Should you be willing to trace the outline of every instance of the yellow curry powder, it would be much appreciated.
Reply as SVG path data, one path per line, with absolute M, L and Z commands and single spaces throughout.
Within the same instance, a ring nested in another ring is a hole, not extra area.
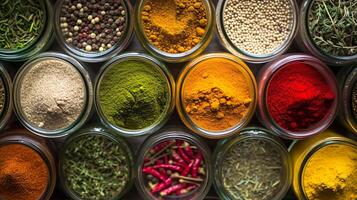
M 308 200 L 357 200 L 357 149 L 346 145 L 334 144 L 336 145 L 329 145 L 317 151 L 309 160 L 305 168 L 303 176 L 303 184 Z
M 163 51 L 174 54 L 185 52 L 191 49 L 199 43 L 206 32 L 207 20 L 207 13 L 206 8 L 202 0 L 145 0 L 143 9 L 141 13 L 141 18 L 145 35 L 154 46 Z
M 183 90 L 183 98 L 186 112 L 187 112 L 193 122 L 201 128 L 214 131 L 225 130 L 234 126 L 237 125 L 248 112 L 252 99 L 250 91 L 250 84 L 243 73 L 240 65 L 228 59 L 222 58 L 209 58 L 197 64 L 189 73 L 184 81 Z

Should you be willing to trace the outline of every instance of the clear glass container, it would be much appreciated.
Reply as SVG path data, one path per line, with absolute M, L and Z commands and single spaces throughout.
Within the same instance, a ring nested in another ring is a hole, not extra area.
M 53 3 L 49 0 L 40 0 L 41 6 L 45 12 L 44 13 L 45 24 L 42 28 L 42 32 L 39 37 L 25 47 L 21 49 L 16 50 L 0 49 L 0 59 L 2 60 L 19 62 L 17 61 L 23 61 L 28 59 L 47 49 L 52 43 L 54 38 L 53 27 Z
M 227 153 L 234 145 L 238 144 L 243 141 L 252 140 L 260 140 L 268 142 L 272 145 L 276 147 L 276 149 L 279 153 L 281 155 L 283 172 L 280 185 L 275 195 L 271 200 L 280 200 L 284 198 L 290 187 L 292 179 L 292 169 L 291 160 L 287 149 L 282 140 L 276 136 L 270 131 L 262 128 L 256 127 L 249 127 L 242 130 L 238 134 L 231 137 L 220 140 L 217 145 L 213 157 L 214 181 L 214 186 L 217 192 L 221 199 L 226 200 L 233 200 L 236 198 L 232 197 L 224 186 L 221 174 L 222 168 L 221 164 Z
M 262 68 L 260 70 L 257 77 L 258 87 L 258 105 L 257 114 L 258 118 L 263 125 L 277 134 L 277 135 L 287 139 L 303 139 L 310 136 L 317 134 L 327 129 L 336 117 L 339 99 L 338 94 L 337 82 L 335 76 L 328 66 L 321 61 L 311 56 L 303 54 L 286 54 L 272 62 L 267 64 Z M 272 79 L 278 70 L 281 69 L 288 64 L 297 61 L 306 64 L 318 70 L 325 79 L 327 83 L 332 90 L 335 95 L 335 100 L 334 100 L 328 113 L 326 113 L 325 117 L 318 122 L 316 124 L 305 130 L 299 131 L 291 131 L 283 128 L 275 122 L 270 113 L 268 108 L 267 101 L 267 96 L 268 88 Z
M 40 199 L 43 200 L 48 200 L 50 199 L 55 188 L 56 182 L 56 164 L 54 155 L 55 149 L 54 143 L 49 140 L 45 140 L 45 139 L 37 136 L 30 133 L 24 129 L 10 129 L 2 134 L 0 138 L 0 146 L 15 144 L 19 144 L 24 145 L 32 149 L 38 153 L 45 163 L 48 169 L 49 174 L 48 175 L 48 181 L 47 186 L 42 195 Z
M 339 109 L 338 118 L 341 124 L 342 124 L 353 133 L 357 134 L 357 120 L 353 113 L 351 106 L 352 106 L 352 95 L 353 87 L 356 87 L 357 81 L 357 66 L 353 66 L 349 67 L 345 67 L 338 73 L 337 77 L 339 85 L 340 93 L 340 98 L 341 102 L 339 105 Z
M 350 139 L 342 136 L 331 130 L 327 130 L 322 133 L 307 139 L 299 141 L 295 141 L 290 145 L 289 150 L 292 159 L 293 165 L 293 183 L 292 188 L 299 200 L 308 200 L 303 183 L 303 178 L 305 169 L 310 159 L 315 153 L 321 149 L 330 145 L 345 145 L 350 146 L 357 149 L 357 145 L 356 141 Z
M 292 20 L 291 29 L 289 34 L 281 44 L 279 47 L 269 54 L 261 55 L 256 55 L 245 51 L 239 48 L 235 45 L 233 43 L 228 36 L 224 27 L 224 20 L 223 15 L 227 5 L 227 2 L 232 0 L 219 0 L 217 5 L 216 14 L 216 27 L 220 41 L 223 46 L 227 50 L 234 55 L 242 59 L 247 62 L 252 63 L 263 63 L 274 60 L 276 58 L 281 55 L 288 50 L 290 46 L 296 35 L 298 26 L 298 6 L 295 0 L 288 0 L 291 6 L 292 14 Z
M 209 148 L 202 139 L 188 132 L 184 129 L 176 128 L 167 128 L 155 134 L 150 136 L 143 142 L 137 155 L 136 168 L 136 187 L 139 193 L 143 199 L 151 200 L 164 199 L 195 200 L 200 200 L 204 199 L 208 192 L 209 192 L 213 177 L 212 178 L 211 157 L 211 153 Z M 201 151 L 205 164 L 206 170 L 205 168 L 206 177 L 204 181 L 200 187 L 192 192 L 182 196 L 180 198 L 176 197 L 158 198 L 151 194 L 147 187 L 142 173 L 145 157 L 153 147 L 165 141 L 174 140 L 174 139 L 179 140 L 185 141 L 190 144 L 194 145 Z
M 8 124 L 11 120 L 13 116 L 13 96 L 12 92 L 13 88 L 12 78 L 8 72 L 7 70 L 8 64 L 0 61 L 0 79 L 2 80 L 4 87 L 4 103 L 3 108 L 0 115 L 0 130 L 4 129 Z
M 335 56 L 326 54 L 326 53 L 319 49 L 311 37 L 308 26 L 308 20 L 309 11 L 312 5 L 312 3 L 316 0 L 301 0 L 301 2 L 299 14 L 299 18 L 298 33 L 296 38 L 296 42 L 301 51 L 307 52 L 311 54 L 319 59 L 332 65 L 344 65 L 349 64 L 355 62 L 356 64 L 357 60 L 357 54 L 350 56 Z
M 59 180 L 63 189 L 67 195 L 69 197 L 74 200 L 82 200 L 82 198 L 74 191 L 69 187 L 64 170 L 63 166 L 65 158 L 65 152 L 68 147 L 73 143 L 81 139 L 86 137 L 95 135 L 104 137 L 114 142 L 118 145 L 122 147 L 123 151 L 126 152 L 126 158 L 129 166 L 129 170 L 128 181 L 126 185 L 123 190 L 113 196 L 110 200 L 121 199 L 132 187 L 134 180 L 134 164 L 133 157 L 134 153 L 126 141 L 115 133 L 109 130 L 103 128 L 97 127 L 89 127 L 79 131 L 75 134 L 72 135 L 65 140 L 64 144 L 61 148 L 59 155 L 58 171 L 59 175 Z
M 206 10 L 207 22 L 206 31 L 200 42 L 198 44 L 188 51 L 181 53 L 174 54 L 163 51 L 156 47 L 152 44 L 144 33 L 143 28 L 141 12 L 143 9 L 145 0 L 138 0 L 135 9 L 135 14 L 136 18 L 135 23 L 136 34 L 140 42 L 147 51 L 157 58 L 164 61 L 168 62 L 177 63 L 186 61 L 192 59 L 202 53 L 209 44 L 213 37 L 214 26 L 215 22 L 214 17 L 214 6 L 210 0 L 203 0 Z
M 83 126 L 92 114 L 93 100 L 93 88 L 91 79 L 89 74 L 83 65 L 79 62 L 73 58 L 64 54 L 60 53 L 52 52 L 47 52 L 38 55 L 32 58 L 24 64 L 21 68 L 17 73 L 14 80 L 14 106 L 15 112 L 20 122 L 29 130 L 35 134 L 44 137 L 51 138 L 55 138 L 62 137 L 74 132 Z M 30 121 L 26 116 L 21 105 L 21 97 L 20 99 L 21 90 L 20 90 L 23 79 L 27 72 L 36 64 L 47 59 L 55 59 L 67 62 L 71 64 L 80 74 L 83 80 L 85 87 L 84 105 L 82 112 L 75 121 L 68 126 L 60 129 L 50 130 L 41 128 L 36 125 Z
M 79 49 L 70 44 L 67 43 L 62 33 L 60 25 L 60 17 L 62 6 L 65 0 L 57 0 L 55 7 L 54 22 L 54 26 L 56 37 L 60 45 L 65 52 L 77 59 L 82 61 L 87 62 L 93 63 L 106 61 L 121 52 L 124 51 L 129 44 L 132 38 L 134 20 L 134 16 L 132 15 L 133 11 L 132 7 L 129 0 L 122 0 L 126 14 L 126 20 L 124 25 L 125 27 L 124 35 L 122 35 L 118 42 L 112 47 L 107 50 L 100 52 L 101 51 L 95 52 L 88 52 Z
M 209 53 L 201 56 L 193 60 L 189 63 L 183 69 L 180 74 L 177 82 L 176 97 L 176 106 L 179 116 L 186 126 L 196 133 L 204 137 L 215 139 L 227 137 L 233 134 L 247 125 L 254 114 L 257 102 L 257 86 L 255 78 L 252 72 L 248 66 L 244 62 L 238 58 L 230 54 L 226 53 Z M 228 129 L 219 131 L 212 131 L 204 129 L 200 127 L 193 122 L 188 114 L 185 109 L 184 101 L 183 96 L 183 89 L 185 80 L 189 73 L 193 70 L 195 66 L 201 62 L 213 58 L 222 58 L 227 59 L 236 63 L 240 66 L 239 69 L 245 77 L 250 91 L 250 96 L 252 100 L 249 106 L 247 114 L 243 117 L 239 123 L 232 127 Z
M 98 74 L 96 82 L 95 91 L 95 103 L 96 109 L 101 120 L 104 125 L 109 128 L 117 132 L 122 135 L 127 137 L 136 136 L 153 133 L 161 128 L 167 121 L 171 115 L 174 109 L 175 89 L 175 82 L 170 72 L 164 64 L 152 57 L 148 55 L 141 53 L 125 53 L 115 57 L 107 62 L 103 66 Z M 168 102 L 166 103 L 166 107 L 160 117 L 151 125 L 142 129 L 135 130 L 117 126 L 111 123 L 105 116 L 101 107 L 99 93 L 100 88 L 102 80 L 105 75 L 111 68 L 115 64 L 122 62 L 129 61 L 127 60 L 141 61 L 145 62 L 153 66 L 162 76 L 166 81 L 168 92 Z

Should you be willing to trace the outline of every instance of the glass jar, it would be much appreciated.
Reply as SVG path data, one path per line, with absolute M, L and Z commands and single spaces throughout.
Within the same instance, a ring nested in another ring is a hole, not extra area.
M 336 78 L 328 66 L 319 60 L 311 56 L 303 54 L 288 54 L 282 56 L 274 61 L 265 65 L 259 72 L 257 77 L 258 87 L 258 106 L 257 113 L 258 118 L 263 125 L 277 134 L 277 135 L 287 139 L 302 139 L 319 133 L 327 129 L 336 117 L 338 102 L 339 102 L 337 84 Z M 306 64 L 314 68 L 325 78 L 326 82 L 332 90 L 336 96 L 330 108 L 328 113 L 324 116 L 324 118 L 308 129 L 300 131 L 291 131 L 284 128 L 277 124 L 270 114 L 267 103 L 267 98 L 268 88 L 272 79 L 276 73 L 281 69 L 286 66 L 290 63 L 296 62 L 297 61 Z
M 191 49 L 185 52 L 175 54 L 166 52 L 158 48 L 151 43 L 145 34 L 143 29 L 142 16 L 141 12 L 143 9 L 145 0 L 141 0 L 137 2 L 135 9 L 135 14 L 136 18 L 135 22 L 136 34 L 140 42 L 146 50 L 150 53 L 155 57 L 167 62 L 177 63 L 186 61 L 192 59 L 202 53 L 209 44 L 213 37 L 214 25 L 215 22 L 214 17 L 214 6 L 210 0 L 203 0 L 206 10 L 207 22 L 206 31 L 201 40 L 198 44 Z
M 12 61 L 23 61 L 28 59 L 47 49 L 52 43 L 54 38 L 53 29 L 53 21 L 52 23 L 53 15 L 53 10 L 52 5 L 53 7 L 51 0 L 40 0 L 41 7 L 42 7 L 45 12 L 44 13 L 45 24 L 42 28 L 42 31 L 38 38 L 29 44 L 25 47 L 21 49 L 15 50 L 1 49 L 0 47 L 0 58 L 1 60 Z
M 292 20 L 291 29 L 289 34 L 281 44 L 281 45 L 272 52 L 268 54 L 262 55 L 258 55 L 250 53 L 244 50 L 240 49 L 235 45 L 233 43 L 229 37 L 224 27 L 224 11 L 226 8 L 228 0 L 219 0 L 217 5 L 216 14 L 216 26 L 218 34 L 220 41 L 223 46 L 227 50 L 234 55 L 242 59 L 247 62 L 252 63 L 264 63 L 273 60 L 281 55 L 288 50 L 290 46 L 296 35 L 298 26 L 298 8 L 297 4 L 295 0 L 287 0 L 291 6 L 292 14 Z
M 186 126 L 196 133 L 204 137 L 215 139 L 226 137 L 233 134 L 248 124 L 254 113 L 256 107 L 257 101 L 257 87 L 255 78 L 252 72 L 249 68 L 243 61 L 236 57 L 230 54 L 226 53 L 211 53 L 209 54 L 203 55 L 193 60 L 187 64 L 180 74 L 177 82 L 176 97 L 176 106 L 179 116 Z M 220 58 L 227 59 L 239 65 L 239 72 L 240 70 L 246 79 L 249 89 L 250 96 L 252 100 L 248 108 L 248 111 L 238 124 L 226 130 L 215 131 L 207 130 L 198 126 L 198 125 L 193 122 L 189 115 L 186 111 L 184 103 L 183 94 L 183 90 L 186 78 L 195 67 L 198 64 L 206 60 L 213 58 Z
M 287 149 L 282 140 L 281 140 L 270 131 L 262 128 L 256 127 L 250 127 L 242 130 L 238 134 L 231 137 L 220 140 L 217 145 L 213 157 L 214 179 L 214 186 L 217 192 L 221 199 L 227 200 L 231 200 L 235 199 L 227 190 L 224 185 L 224 181 L 222 175 L 222 162 L 224 162 L 224 159 L 231 148 L 240 143 L 244 141 L 253 140 L 259 140 L 263 141 L 268 142 L 275 147 L 277 152 L 281 155 L 281 162 L 283 170 L 281 177 L 280 185 L 272 199 L 273 200 L 278 200 L 283 199 L 286 194 L 289 190 L 292 179 L 292 173 L 291 160 Z M 254 150 L 251 151 L 255 152 Z
M 339 105 L 339 111 L 338 118 L 341 123 L 342 124 L 353 133 L 357 134 L 357 120 L 355 116 L 353 116 L 353 112 L 351 108 L 352 104 L 352 97 L 353 87 L 356 87 L 357 81 L 357 66 L 352 66 L 350 67 L 346 67 L 341 70 L 338 74 L 337 77 L 339 85 L 341 102 Z
M 0 130 L 4 129 L 12 118 L 13 110 L 13 97 L 12 92 L 13 88 L 12 79 L 10 75 L 7 70 L 7 66 L 9 66 L 5 63 L 0 61 L 0 78 L 3 83 L 4 87 L 4 103 L 0 116 Z
M 307 139 L 299 141 L 295 141 L 290 145 L 289 150 L 292 159 L 293 165 L 293 189 L 298 199 L 303 200 L 308 200 L 303 183 L 303 179 L 305 168 L 315 153 L 324 148 L 331 145 L 345 145 L 357 149 L 357 142 L 350 139 L 342 136 L 331 130 L 327 130 L 322 133 Z M 331 195 L 337 191 L 331 191 Z
M 153 200 L 160 199 L 169 199 L 192 200 L 190 199 L 200 200 L 204 199 L 208 192 L 209 192 L 212 181 L 211 155 L 209 147 L 205 143 L 202 139 L 185 131 L 185 129 L 173 128 L 168 128 L 148 137 L 140 147 L 140 149 L 137 155 L 136 168 L 136 187 L 143 199 L 149 199 Z M 152 148 L 159 144 L 163 142 L 168 142 L 174 140 L 180 140 L 188 143 L 197 147 L 197 148 L 201 153 L 203 157 L 202 158 L 205 162 L 205 178 L 201 186 L 192 192 L 190 192 L 185 195 L 178 197 L 173 197 L 161 198 L 163 197 L 158 198 L 153 195 L 146 185 L 144 178 L 142 173 L 145 160 L 145 158 Z
M 69 186 L 64 168 L 65 154 L 67 149 L 74 143 L 86 137 L 91 136 L 100 136 L 105 138 L 109 140 L 122 147 L 122 149 L 125 153 L 126 160 L 129 166 L 127 167 L 129 168 L 128 181 L 126 185 L 123 190 L 113 196 L 110 200 L 120 199 L 130 190 L 133 184 L 134 176 L 134 169 L 133 152 L 126 141 L 115 133 L 109 130 L 103 128 L 97 127 L 90 127 L 79 131 L 75 134 L 74 134 L 67 138 L 62 147 L 59 154 L 59 160 L 58 167 L 59 179 L 61 186 L 65 192 L 71 199 L 78 200 L 82 200 L 82 198 L 72 189 Z
M 48 175 L 48 180 L 46 188 L 43 193 L 40 199 L 43 200 L 48 200 L 50 199 L 55 188 L 56 182 L 56 165 L 54 157 L 55 146 L 52 142 L 43 138 L 34 135 L 23 129 L 11 129 L 3 133 L 3 134 L 0 138 L 0 146 L 4 146 L 13 144 L 17 144 L 24 145 L 30 148 L 39 154 L 45 163 L 48 169 L 49 174 Z
M 87 52 L 76 47 L 75 47 L 67 42 L 62 33 L 60 18 L 62 7 L 65 0 L 57 0 L 55 6 L 54 25 L 56 37 L 58 41 L 60 46 L 64 49 L 66 53 L 79 60 L 92 63 L 101 62 L 105 61 L 113 57 L 119 53 L 124 51 L 129 44 L 132 38 L 134 19 L 132 15 L 132 7 L 129 0 L 122 0 L 124 8 L 126 15 L 126 20 L 124 24 L 125 28 L 124 34 L 120 37 L 119 41 L 110 48 L 104 51 L 91 52 Z
M 311 35 L 309 31 L 308 24 L 309 19 L 308 16 L 310 12 L 310 9 L 312 5 L 315 0 L 302 0 L 301 3 L 299 14 L 299 18 L 298 33 L 296 38 L 296 42 L 301 50 L 309 53 L 321 60 L 328 63 L 328 64 L 335 65 L 344 65 L 349 64 L 355 62 L 357 62 L 357 54 L 350 56 L 337 56 L 329 55 L 324 52 L 320 49 L 317 46 L 311 37 Z
M 174 109 L 175 89 L 175 82 L 170 72 L 163 63 L 148 55 L 141 53 L 125 53 L 115 57 L 103 65 L 97 77 L 95 89 L 95 105 L 100 118 L 103 124 L 107 127 L 123 135 L 128 137 L 133 136 L 141 136 L 141 135 L 153 133 L 158 130 L 166 123 Z M 112 67 L 115 63 L 116 64 L 130 60 L 146 62 L 151 65 L 154 69 L 158 71 L 165 80 L 168 91 L 168 102 L 167 102 L 164 110 L 159 118 L 154 123 L 147 127 L 141 129 L 135 130 L 117 126 L 109 121 L 106 116 L 105 116 L 101 105 L 99 92 L 101 84 L 105 75 Z
M 15 77 L 14 84 L 14 106 L 16 114 L 20 122 L 29 130 L 35 134 L 44 137 L 51 138 L 55 138 L 62 137 L 74 132 L 84 125 L 84 124 L 89 118 L 92 113 L 93 101 L 93 88 L 91 79 L 89 74 L 83 65 L 79 62 L 71 57 L 61 53 L 50 52 L 46 52 L 32 58 L 24 64 L 21 68 L 17 73 Z M 78 71 L 82 78 L 84 83 L 85 89 L 84 104 L 83 109 L 81 113 L 76 120 L 66 127 L 58 129 L 51 130 L 42 128 L 36 125 L 29 120 L 26 116 L 23 108 L 21 104 L 21 97 L 20 99 L 22 82 L 27 72 L 36 64 L 47 59 L 54 59 L 62 61 L 67 62 L 73 66 Z

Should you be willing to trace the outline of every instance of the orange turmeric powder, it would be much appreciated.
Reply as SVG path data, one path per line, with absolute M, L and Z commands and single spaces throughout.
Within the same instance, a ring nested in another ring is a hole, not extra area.
M 152 44 L 161 50 L 173 54 L 185 52 L 191 49 L 199 43 L 206 32 L 207 20 L 207 13 L 206 8 L 202 0 L 145 0 L 143 8 L 141 12 L 141 18 L 145 35 Z
M 251 91 L 252 85 L 249 81 L 247 76 L 242 71 L 242 66 L 235 62 L 226 58 L 209 58 L 198 63 L 188 74 L 183 84 L 183 98 L 186 112 L 195 124 L 204 129 L 212 131 L 222 131 L 233 127 L 241 122 L 248 112 L 252 101 Z

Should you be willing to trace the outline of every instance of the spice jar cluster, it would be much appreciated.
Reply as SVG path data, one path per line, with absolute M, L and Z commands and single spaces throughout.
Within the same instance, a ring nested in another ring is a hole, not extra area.
M 0 3 L 0 200 L 43 200 L 56 199 L 95 200 L 124 199 L 167 200 L 171 199 L 188 200 L 219 199 L 230 200 L 350 200 L 357 198 L 357 2 L 349 0 L 142 0 L 133 1 L 124 0 L 7 0 Z M 211 54 L 206 51 L 209 45 L 217 51 Z

